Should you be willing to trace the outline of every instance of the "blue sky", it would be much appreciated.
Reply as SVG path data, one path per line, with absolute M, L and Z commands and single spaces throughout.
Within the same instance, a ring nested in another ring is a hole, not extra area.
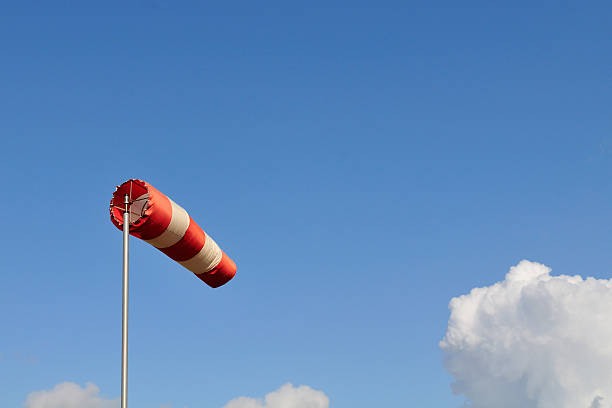
M 609 2 L 517 2 L 503 6 L 489 2 L 317 2 L 302 5 L 280 2 L 173 3 L 165 1 L 143 1 L 127 6 L 118 2 L 88 7 L 71 2 L 3 4 L 0 20 L 1 74 L 0 121 L 4 227 L 0 295 L 0 393 L 3 406 L 19 407 L 30 392 L 50 388 L 63 381 L 95 383 L 108 399 L 119 396 L 121 288 L 121 234 L 108 220 L 108 202 L 115 186 L 132 177 L 146 180 L 181 204 L 239 265 L 236 279 L 213 291 L 157 250 L 133 239 L 130 351 L 130 406 L 220 407 L 236 396 L 262 396 L 285 383 L 305 384 L 328 394 L 333 408 L 388 407 L 457 407 L 464 401 L 451 393 L 438 344 L 446 331 L 449 299 L 502 279 L 509 267 L 524 259 L 546 263 L 557 273 L 609 277 L 612 156 L 610 81 L 612 34 Z

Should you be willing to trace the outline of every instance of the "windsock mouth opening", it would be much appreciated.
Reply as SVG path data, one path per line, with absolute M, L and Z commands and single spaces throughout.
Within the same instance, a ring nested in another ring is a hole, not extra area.
M 148 216 L 147 211 L 149 207 L 149 193 L 147 185 L 144 181 L 136 179 L 131 179 L 117 186 L 110 203 L 110 210 L 112 219 L 118 227 L 122 228 L 125 208 L 125 196 L 128 195 L 129 207 L 129 219 L 130 227 L 137 227 L 143 224 Z

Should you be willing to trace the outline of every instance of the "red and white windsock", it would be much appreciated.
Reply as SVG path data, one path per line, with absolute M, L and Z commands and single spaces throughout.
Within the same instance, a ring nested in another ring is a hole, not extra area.
M 218 287 L 226 283 L 234 277 L 237 269 L 236 265 L 219 247 L 211 237 L 202 230 L 184 209 L 149 184 L 141 180 L 131 179 L 118 186 L 111 199 L 110 216 L 112 223 L 119 229 L 123 228 L 124 201 L 125 195 L 129 194 L 129 230 L 130 234 L 149 243 L 186 268 L 211 287 Z

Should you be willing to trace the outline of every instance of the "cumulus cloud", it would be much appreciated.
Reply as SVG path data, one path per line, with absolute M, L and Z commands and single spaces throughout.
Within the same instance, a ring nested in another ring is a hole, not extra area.
M 263 400 L 246 397 L 240 397 L 232 400 L 223 408 L 329 408 L 329 398 L 322 392 L 303 385 L 295 388 L 292 384 L 287 383 L 277 390 L 266 395 Z
M 119 398 L 110 400 L 100 397 L 98 387 L 91 383 L 87 383 L 84 388 L 72 382 L 67 382 L 56 385 L 52 390 L 35 391 L 29 394 L 24 404 L 24 408 L 120 408 Z M 246 397 L 240 397 L 232 400 L 223 408 L 329 408 L 329 398 L 322 392 L 303 385 L 295 388 L 292 384 L 288 383 L 278 389 L 266 395 L 263 400 Z M 161 408 L 170 408 L 170 405 L 162 405 Z
M 33 392 L 28 395 L 24 404 L 25 408 L 116 408 L 120 406 L 119 399 L 110 400 L 99 397 L 99 388 L 95 385 L 91 383 L 87 383 L 85 387 L 81 388 L 77 383 L 65 382 L 55 386 L 53 389 Z
M 451 386 L 454 393 L 464 395 L 472 408 L 597 408 L 612 407 L 612 280 L 585 278 L 578 276 L 551 276 L 551 269 L 544 265 L 524 260 L 510 269 L 503 281 L 487 287 L 473 289 L 470 293 L 451 300 L 449 307 L 451 313 L 446 334 L 439 344 L 444 354 L 444 366 L 456 381 Z

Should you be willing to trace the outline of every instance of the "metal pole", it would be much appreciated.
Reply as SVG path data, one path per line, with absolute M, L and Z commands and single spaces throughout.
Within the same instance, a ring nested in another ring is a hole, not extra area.
M 122 353 L 121 376 L 121 408 L 127 408 L 127 394 L 128 372 L 128 317 L 129 261 L 129 196 L 127 193 L 124 198 L 124 202 L 125 206 L 123 218 L 123 289 L 122 312 Z

